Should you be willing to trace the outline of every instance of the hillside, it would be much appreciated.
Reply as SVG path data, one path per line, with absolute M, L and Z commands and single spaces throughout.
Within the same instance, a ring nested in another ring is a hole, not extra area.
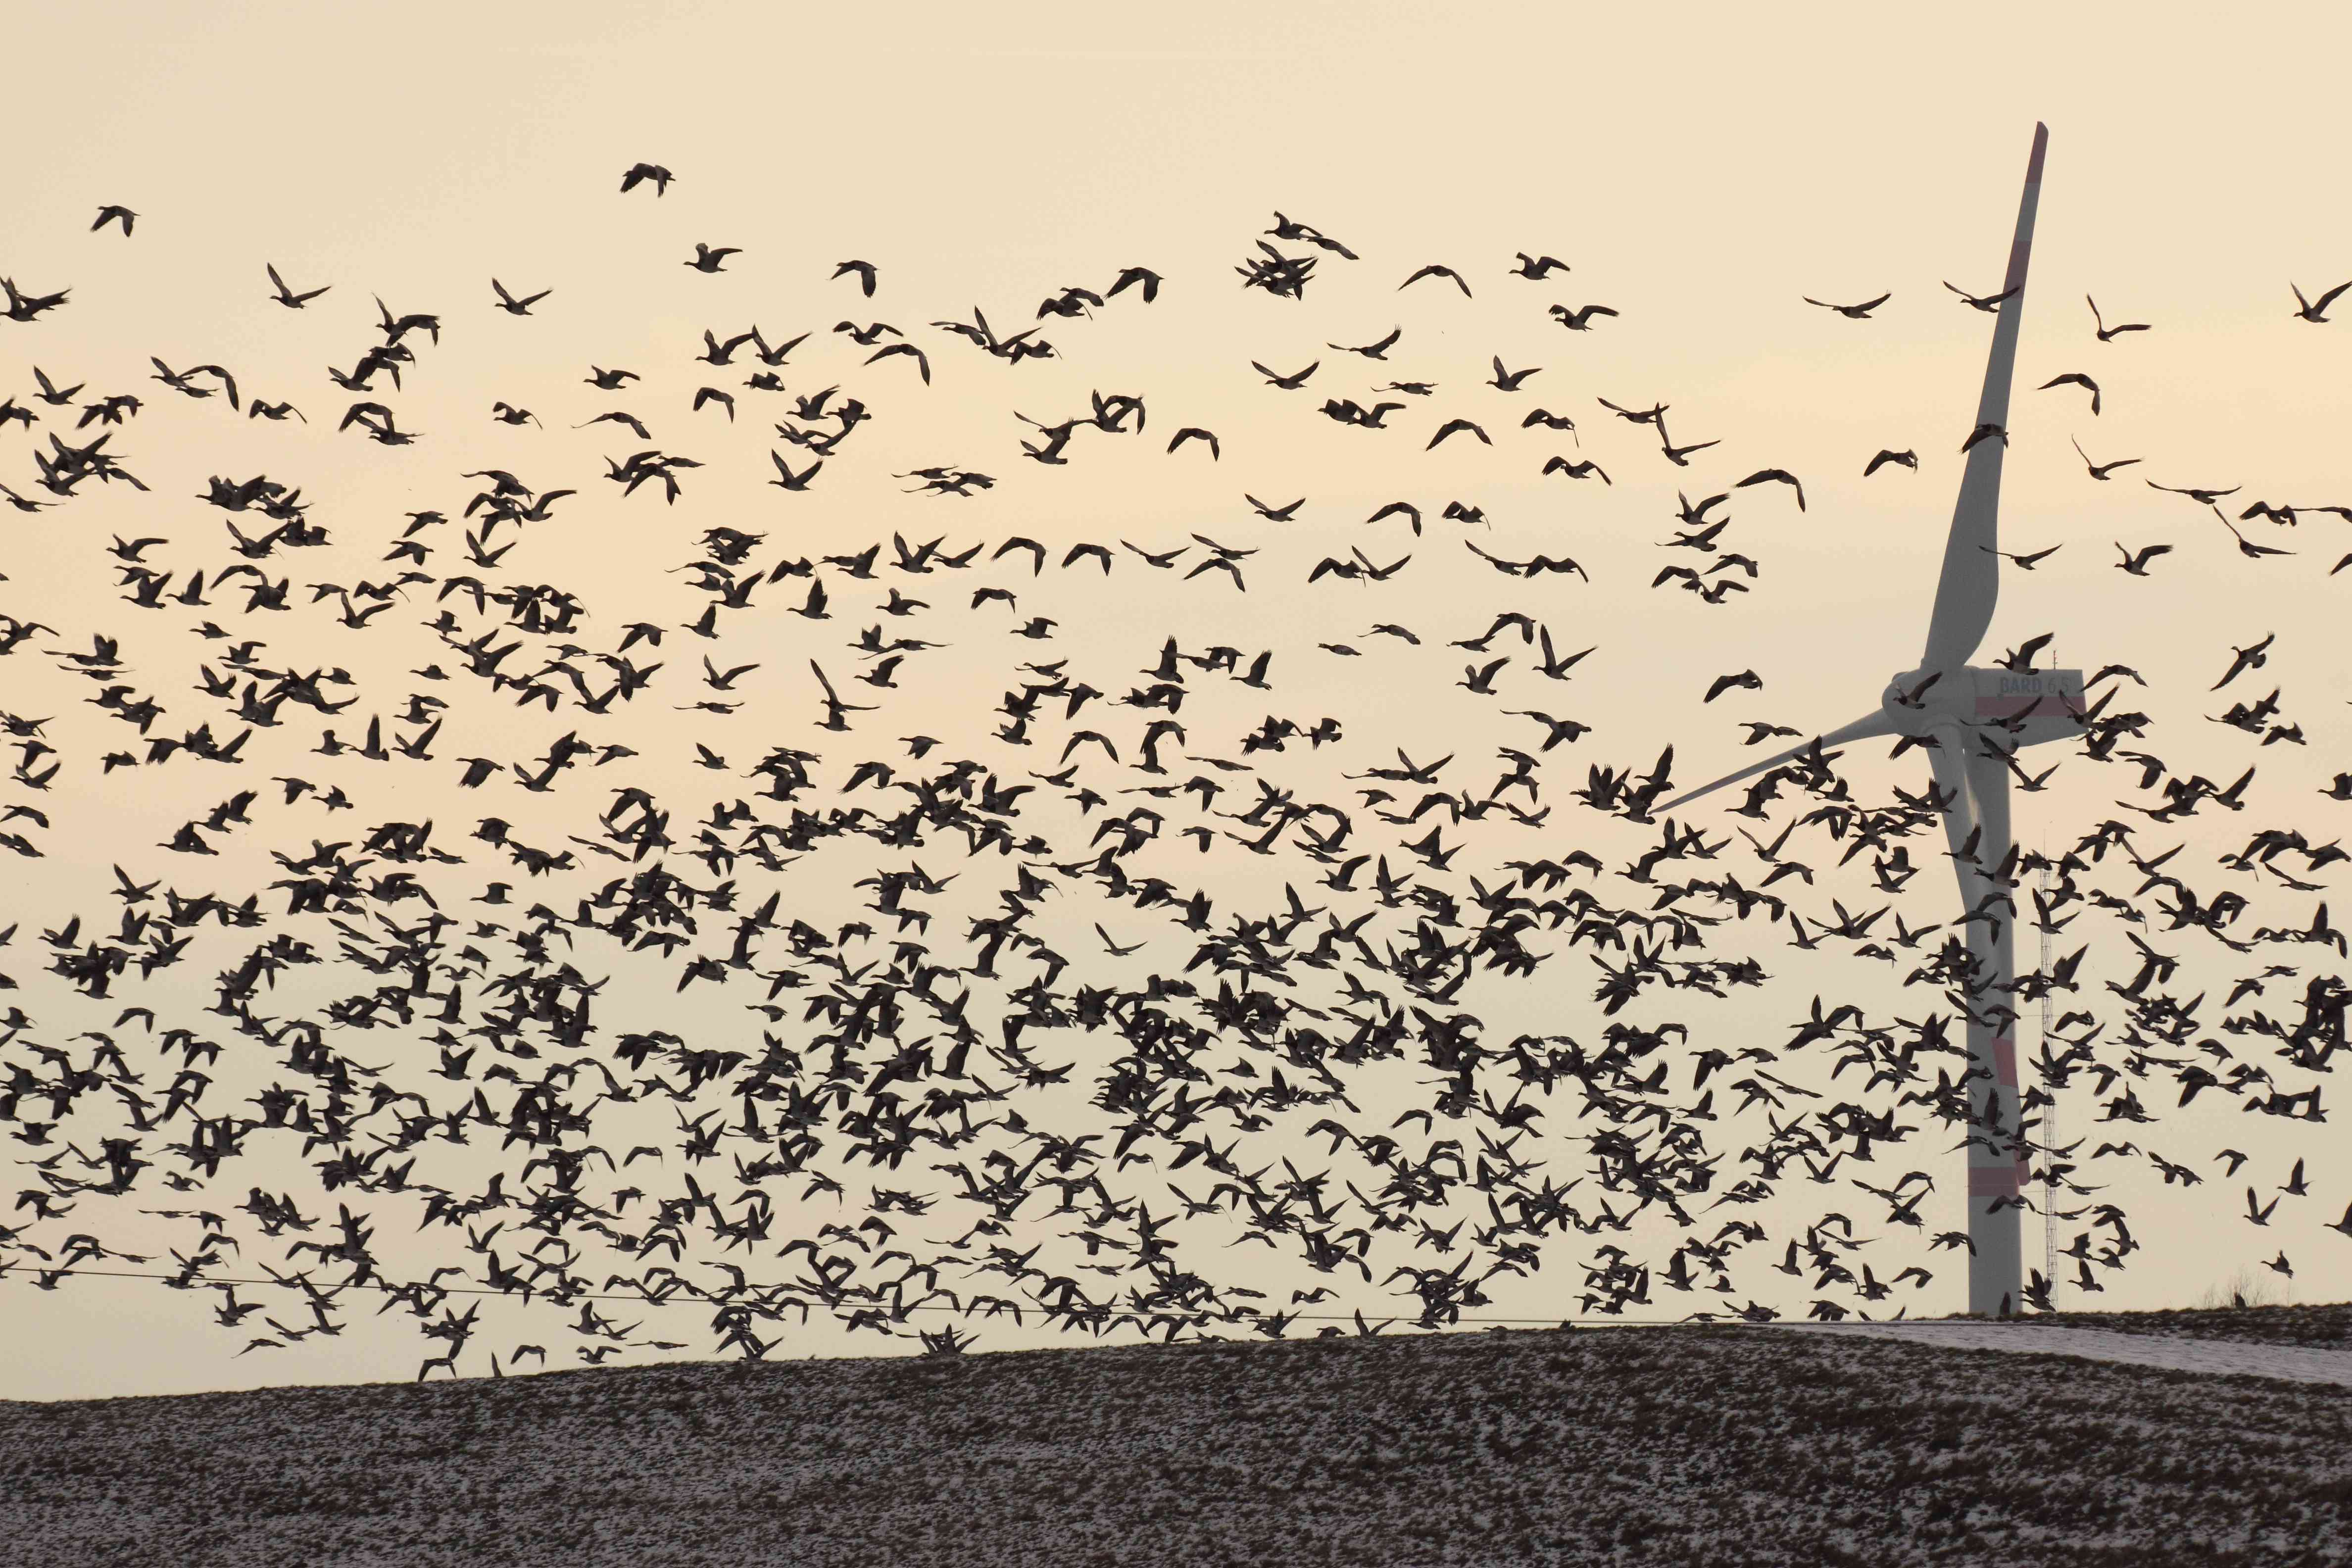
M 2352 1405 L 2338 1389 L 1763 1330 L 1691 1327 L 1085 1350 L 981 1356 L 583 1371 L 490 1380 L 0 1407 L 0 1521 L 43 1561 L 79 1563 L 460 1563 L 1093 1564 L 1852 1563 L 2285 1564 L 2342 1561 L 2352 1549 Z

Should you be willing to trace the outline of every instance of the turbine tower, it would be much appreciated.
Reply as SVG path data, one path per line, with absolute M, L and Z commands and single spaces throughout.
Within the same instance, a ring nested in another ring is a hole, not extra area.
M 1675 798 L 1668 809 L 1801 757 L 1811 765 L 1827 760 L 1827 748 L 1871 737 L 1903 736 L 1927 748 L 1959 884 L 1969 966 L 1965 984 L 1970 1114 L 1968 1141 L 1970 1313 L 2007 1316 L 2023 1302 L 2021 1244 L 2029 1149 L 2021 1125 L 2013 984 L 2014 869 L 2009 786 L 2016 749 L 2081 734 L 2084 715 L 2081 671 L 1977 667 L 1969 664 L 1993 616 L 1999 591 L 1998 509 L 2011 379 L 2047 137 L 2046 126 L 2037 124 L 1992 339 L 1989 362 L 1919 667 L 1889 682 L 1875 710 L 1798 747 Z

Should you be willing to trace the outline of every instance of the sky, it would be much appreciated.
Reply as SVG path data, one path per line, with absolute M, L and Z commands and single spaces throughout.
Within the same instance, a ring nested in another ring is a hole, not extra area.
M 2242 488 L 2229 502 L 2352 503 L 2343 457 L 2352 322 L 2296 321 L 2293 300 L 2352 278 L 2333 75 L 2346 24 L 2328 8 L 1977 7 L 1963 15 L 1818 5 L 1801 21 L 1754 8 L 1201 5 L 1128 15 L 1074 5 L 835 9 L 583 4 L 551 16 L 447 5 L 52 7 L 11 23 L 26 73 L 0 111 L 16 164 L 0 274 L 71 302 L 30 324 L 0 323 L 0 395 L 31 402 L 33 366 L 149 405 L 113 444 L 155 493 L 105 487 L 44 514 L 0 513 L 0 613 L 121 635 L 135 663 L 193 668 L 188 620 L 114 608 L 108 537 L 213 535 L 204 479 L 266 473 L 300 486 L 339 544 L 278 572 L 346 584 L 398 571 L 377 559 L 405 511 L 460 509 L 483 468 L 583 492 L 526 534 L 508 569 L 578 590 L 604 623 L 692 617 L 694 539 L 720 521 L 813 556 L 880 537 L 1179 546 L 1193 533 L 1258 550 L 1245 594 L 1133 563 L 1098 580 L 993 567 L 1055 637 L 1026 647 L 973 610 L 951 653 L 910 660 L 885 719 L 944 735 L 974 730 L 1018 658 L 1146 668 L 1164 637 L 1277 652 L 1275 693 L 1221 693 L 1196 729 L 1236 735 L 1265 713 L 1343 716 L 1353 750 L 1297 766 L 1338 780 L 1399 744 L 1416 758 L 1531 745 L 1529 722 L 1456 688 L 1458 660 L 1366 639 L 1376 619 L 1467 638 L 1508 606 L 1595 650 L 1566 689 L 1505 688 L 1595 727 L 1545 775 L 1559 800 L 1593 762 L 1646 768 L 1668 743 L 1690 783 L 1745 763 L 1740 720 L 1822 731 L 1860 714 L 1917 657 L 1991 321 L 1945 289 L 1996 289 L 2034 123 L 2052 135 L 2011 420 L 2002 546 L 2060 552 L 2005 581 L 1979 662 L 2044 630 L 2066 666 L 2130 665 L 2175 773 L 2262 766 L 2257 811 L 2178 826 L 2199 876 L 2261 826 L 2336 838 L 2346 809 L 2316 792 L 2352 761 L 2343 520 L 2242 525 L 2289 556 L 2247 559 L 2207 508 L 2141 483 Z M 58 1397 L 411 1375 L 414 1339 L 383 1324 L 246 1358 L 195 1303 L 145 1281 L 82 1279 L 53 1293 L 0 1280 L 0 1321 L 39 1352 L 0 1367 L 0 1397 Z M 33 934 L 73 908 L 110 921 L 110 867 L 186 875 L 155 843 L 245 781 L 162 768 L 96 775 L 78 760 L 37 860 L 9 865 L 16 999 L 58 1040 L 115 1017 L 39 974 Z M 814 737 L 810 653 L 846 672 L 864 605 L 823 626 L 761 613 L 729 631 L 751 712 L 634 714 L 635 781 L 696 803 L 717 795 L 686 760 L 699 741 L 738 758 Z M 2139 1164 L 2113 1176 L 2148 1247 L 2102 1304 L 2179 1305 L 2269 1254 L 2223 1180 L 2184 1194 Z M 769 488 L 770 406 L 691 353 L 756 322 L 772 341 L 810 332 L 783 374 L 795 395 L 837 382 L 873 407 L 873 428 L 804 495 Z M 1651 584 L 1676 504 L 1769 466 L 1803 478 L 1804 511 L 1778 485 L 1736 491 L 1729 543 L 1760 563 L 1752 591 L 1717 606 Z M 333 427 L 349 401 L 323 378 L 375 341 L 376 298 L 444 321 L 394 402 L 417 445 L 388 449 Z M 333 637 L 332 603 L 270 619 L 271 657 L 345 663 L 387 713 L 431 643 L 426 587 L 383 636 Z M 1008 367 L 925 323 L 985 312 L 1004 332 L 1033 324 L 1034 300 L 1141 264 L 1164 276 L 1161 292 L 1042 326 L 1061 357 Z M 449 768 L 398 784 L 414 814 L 585 833 L 598 801 L 454 789 Z M 2209 723 L 2231 649 L 2274 632 L 2269 682 L 2309 744 L 2265 747 Z M 1899 1016 L 1917 994 L 1782 946 L 1769 997 L 1730 1004 L 1730 1027 L 1779 1034 L 1814 993 L 1862 985 Z M 1234 271 L 1280 212 L 1346 241 L 1296 302 L 1242 289 Z M 2116 811 L 2115 773 L 2077 761 L 2020 805 L 2020 842 L 2062 845 Z M 593 416 L 618 406 L 703 465 L 675 508 L 593 481 L 637 446 Z M 1583 955 L 1481 1003 L 1495 1028 L 1592 1028 Z M 1016 446 L 1095 391 L 1146 396 L 1150 437 L 1076 437 L 1068 467 L 1031 465 Z M 579 717 L 460 705 L 438 752 L 527 758 Z M 148 359 L 229 366 L 247 395 L 294 400 L 309 424 L 242 420 L 155 384 Z M 609 1027 L 742 1028 L 735 1003 L 653 990 L 614 997 Z M 47 714 L 90 690 L 28 647 L 0 668 L 0 710 Z M 2255 1148 L 2236 1109 L 2199 1104 L 2163 1130 L 2172 1157 L 2236 1138 L 2282 1181 L 2286 1143 Z M 1373 400 L 1387 379 L 1435 383 L 1385 437 L 1315 417 L 1322 395 Z M 2295 1299 L 2342 1299 L 2352 1277 L 2342 1238 L 2297 1232 Z M 268 847 L 335 836 L 289 813 L 283 829 L 223 847 L 220 885 L 267 886 Z M 929 356 L 929 384 L 827 331 L 838 320 L 894 321 Z M 1542 852 L 1589 843 L 1620 865 L 1654 835 L 1561 808 Z M 1597 401 L 1668 405 L 1676 440 L 1721 442 L 1679 469 Z M 1102 956 L 1076 904 L 1045 917 L 1064 949 L 1137 980 L 1171 950 Z M 1278 901 L 1286 872 L 1224 852 L 1181 875 Z M 1314 561 L 1354 548 L 1415 566 L 1390 583 L 1303 582 Z M 1501 578 L 1462 546 L 1575 557 L 1583 577 Z M 906 494 L 907 470 L 947 462 L 999 479 L 970 500 Z M 793 882 L 817 925 L 856 918 L 847 870 Z M 2352 1195 L 2352 1163 L 2309 1136 L 2314 1210 Z M 1901 900 L 1913 922 L 1945 918 L 1952 889 L 1937 859 Z M 1556 1318 L 1579 1275 L 1566 1256 L 1515 1308 Z M 37 431 L 0 434 L 0 480 L 28 495 Z M 677 172 L 667 195 L 617 193 L 619 172 L 643 160 Z M 298 313 L 269 302 L 263 266 L 327 295 Z M 490 278 L 550 296 L 522 319 L 492 309 Z M 1925 768 L 1869 757 L 1854 777 L 1917 790 Z M 639 369 L 641 385 L 610 396 L 581 384 L 592 364 Z M 2172 546 L 2143 579 L 2113 569 L 2118 544 Z M 698 384 L 738 387 L 739 418 L 686 406 Z M 1362 520 L 1398 498 L 1423 507 L 1425 532 Z M 1552 454 L 1600 462 L 1609 483 L 1542 476 Z M 1494 357 L 1541 372 L 1510 395 L 1482 384 Z M 918 579 L 946 626 L 972 584 Z M 1545 316 L 1552 303 L 1619 311 L 1571 334 Z M 717 276 L 682 268 L 698 242 L 741 250 Z M 2098 342 L 2086 300 L 2150 330 Z M 1222 453 L 1161 450 L 1181 426 L 1216 431 Z M 2270 889 L 2263 918 L 2302 921 L 2314 900 Z M 134 235 L 88 232 L 102 203 L 138 212 Z M 1703 703 L 1714 677 L 1747 668 L 1764 688 Z M 814 1329 L 779 1354 L 876 1347 Z M 1252 363 L 1319 374 L 1301 393 L 1270 388 Z M 1508 274 L 1520 250 L 1569 264 L 1542 283 Z M 2093 967 L 2127 980 L 2133 955 L 2111 931 Z M 853 257 L 879 268 L 873 300 L 832 273 Z M 1573 416 L 1575 433 L 1517 427 L 1535 405 Z M 1477 503 L 1491 527 L 1439 521 L 1447 500 Z M 2076 452 L 2142 463 L 2095 483 Z M 209 962 L 179 983 L 191 1011 L 209 1001 Z M 1862 469 L 1880 448 L 1916 450 L 1917 468 Z M 1866 321 L 1814 308 L 1885 293 Z M 1456 416 L 1492 437 L 1421 443 Z M 708 647 L 677 635 L 662 651 L 683 670 Z M 1386 364 L 1346 353 L 1399 329 Z M 533 410 L 529 426 L 494 423 L 492 399 Z M 1270 524 L 1243 500 L 1308 504 Z M 464 560 L 453 524 L 428 571 Z

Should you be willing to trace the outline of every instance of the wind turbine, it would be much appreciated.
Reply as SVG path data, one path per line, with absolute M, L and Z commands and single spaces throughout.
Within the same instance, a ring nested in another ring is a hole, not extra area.
M 2012 372 L 2047 138 L 2046 125 L 2037 124 L 1977 416 L 1919 667 L 1890 681 L 1876 710 L 1824 735 L 1665 803 L 1670 809 L 1801 757 L 1819 763 L 1828 747 L 1881 735 L 1914 738 L 1927 749 L 1959 884 L 1971 970 L 1966 982 L 1970 1117 L 1968 1148 L 1970 1258 L 1969 1310 L 2006 1316 L 2023 1300 L 2021 1243 L 2027 1146 L 2022 1135 L 2013 1005 L 2013 870 L 2009 777 L 2017 748 L 2079 735 L 2085 717 L 2080 670 L 1981 668 L 1969 664 L 1994 613 L 1999 590 L 1998 507 Z

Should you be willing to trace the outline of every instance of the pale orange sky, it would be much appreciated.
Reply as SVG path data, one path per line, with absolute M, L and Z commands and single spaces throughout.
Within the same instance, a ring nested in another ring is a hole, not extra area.
M 265 472 L 302 487 L 337 545 L 270 566 L 300 583 L 372 578 L 403 510 L 460 508 L 485 466 L 583 492 L 527 534 L 506 569 L 581 590 L 601 649 L 630 618 L 688 619 L 701 603 L 676 567 L 714 522 L 767 534 L 761 560 L 888 538 L 1179 543 L 1192 531 L 1258 547 L 1247 595 L 1140 570 L 909 579 L 940 616 L 891 626 L 957 645 L 907 667 L 881 733 L 972 731 L 1020 659 L 1064 657 L 1126 679 L 1164 637 L 1277 649 L 1274 692 L 1204 696 L 1192 749 L 1222 754 L 1264 713 L 1345 716 L 1350 749 L 1296 765 L 1328 790 L 1398 742 L 1476 774 L 1531 731 L 1502 707 L 1574 713 L 1596 731 L 1547 758 L 1548 855 L 1586 844 L 1620 867 L 1653 837 L 1566 800 L 1590 763 L 1644 767 L 1671 742 L 1685 784 L 1742 763 L 1738 719 L 1831 728 L 1916 661 L 1990 325 L 1940 286 L 1995 287 L 2034 121 L 2052 132 L 2011 424 L 2003 547 L 2064 547 L 2031 574 L 2011 572 L 1979 663 L 2045 629 L 2068 665 L 2137 668 L 2156 753 L 2223 782 L 2258 762 L 2257 809 L 2180 825 L 2195 886 L 2256 888 L 2210 864 L 2262 826 L 2336 838 L 2346 807 L 2315 792 L 2352 760 L 2346 524 L 2326 514 L 2247 536 L 2298 553 L 2248 562 L 2200 507 L 2136 481 L 2244 487 L 2231 502 L 2352 503 L 2343 451 L 2352 323 L 2294 321 L 2289 280 L 2313 294 L 2352 276 L 2352 216 L 2338 199 L 2340 14 L 2287 6 L 2222 25 L 2208 8 L 1813 10 L 1802 23 L 1755 11 L 1198 5 L 1131 16 L 1075 5 L 839 11 L 576 5 L 554 17 L 425 5 L 51 8 L 11 22 L 23 74 L 0 116 L 19 174 L 0 237 L 0 274 L 72 300 L 30 326 L 0 321 L 0 395 L 30 402 L 33 366 L 149 405 L 113 442 L 154 494 L 99 487 L 37 518 L 0 510 L 0 612 L 122 637 L 169 706 L 196 650 L 165 618 L 112 605 L 107 536 L 172 535 L 162 565 L 223 564 L 203 479 Z M 41 975 L 37 931 L 73 908 L 110 921 L 110 861 L 186 886 L 266 886 L 267 854 L 401 814 L 584 826 L 608 795 L 450 790 L 455 763 L 399 776 L 400 801 L 335 820 L 282 812 L 195 872 L 152 844 L 252 779 L 178 767 L 98 778 L 85 759 L 40 805 L 57 823 L 0 903 L 17 1000 L 58 1043 L 115 1016 Z M 0 1316 L 34 1352 L 0 1365 L 0 1397 L 412 1375 L 414 1336 L 382 1323 L 242 1361 L 194 1301 L 142 1282 L 87 1280 L 45 1294 L 5 1281 Z M 689 816 L 747 789 L 685 765 L 697 739 L 738 758 L 815 740 L 810 654 L 842 676 L 881 584 L 819 626 L 768 612 L 732 620 L 720 665 L 761 661 L 744 715 L 633 713 L 634 775 Z M 2178 1303 L 2283 1242 L 2236 1219 L 2239 1184 L 2165 1190 L 2143 1163 L 2108 1163 L 2147 1247 L 2099 1304 Z M 784 374 L 796 394 L 839 381 L 877 413 L 807 496 L 766 488 L 771 405 L 690 355 L 755 321 L 774 340 L 812 331 Z M 1776 487 L 1738 492 L 1728 543 L 1762 563 L 1754 592 L 1717 608 L 1650 585 L 1675 504 L 1771 465 L 1805 479 L 1804 514 Z M 375 340 L 373 296 L 445 321 L 393 402 L 425 440 L 395 452 L 332 428 L 349 398 L 324 382 Z M 427 658 L 425 590 L 378 636 L 341 637 L 328 605 L 266 617 L 272 657 L 347 664 L 388 714 Z M 1008 367 L 923 324 L 983 309 L 1003 331 L 1029 325 L 1037 299 L 1139 262 L 1167 276 L 1162 296 L 1044 325 L 1062 358 Z M 1599 651 L 1561 688 L 1515 669 L 1500 703 L 1465 697 L 1450 648 L 1510 606 Z M 1724 1016 L 1776 1037 L 1816 991 L 1869 990 L 1874 1012 L 1916 1017 L 1921 992 L 1787 947 L 1759 924 L 1733 929 L 1780 978 Z M 2352 1195 L 2352 1164 L 2304 1126 L 2315 1193 L 2285 1237 L 2300 1300 L 2352 1294 L 2352 1244 L 2315 1230 Z M 1297 303 L 1240 289 L 1233 270 L 1278 209 L 1346 240 Z M 1598 1034 L 1578 951 L 1479 1004 L 1493 1027 Z M 1090 388 L 1146 396 L 1149 436 L 1076 439 L 1066 468 L 1022 459 L 1014 411 L 1049 421 L 1083 409 Z M 2019 807 L 2019 841 L 2061 845 L 2115 811 L 2122 773 L 2076 761 Z M 579 718 L 468 702 L 464 690 L 436 754 L 528 757 Z M 242 421 L 152 381 L 146 356 L 229 365 L 247 395 L 295 400 L 310 426 Z M 75 714 L 59 731 L 99 739 L 83 685 L 29 646 L 0 668 L 0 710 Z M 611 1005 L 604 1027 L 746 1027 L 735 999 L 664 986 Z M 675 510 L 598 482 L 604 461 L 647 444 L 703 460 Z M 1499 578 L 1435 514 L 1454 498 L 1486 509 L 1482 550 L 1576 556 L 1592 580 Z M 1392 378 L 1438 383 L 1386 436 L 1339 428 L 1312 410 Z M 2273 685 L 2311 743 L 2264 748 L 2203 718 Z M 930 387 L 825 331 L 842 317 L 895 321 L 931 357 Z M 1277 900 L 1286 870 L 1185 850 L 1164 875 Z M 1675 439 L 1723 441 L 1679 470 L 1594 400 L 1669 404 Z M 2176 1160 L 2252 1136 L 2239 1110 L 2199 1105 L 2154 1141 Z M 1499 1306 L 1557 1316 L 1591 1250 L 1580 1237 Z M 987 581 L 1064 624 L 1033 647 L 961 603 Z M 905 496 L 894 472 L 945 461 L 999 477 L 970 502 Z M 1389 584 L 1303 584 L 1307 566 L 1351 546 L 1415 565 Z M 1872 742 L 1845 771 L 1871 790 L 1923 787 L 1926 769 Z M 1924 838 L 1906 918 L 1948 919 L 1950 878 Z M 25 494 L 50 420 L 0 435 L 0 480 Z M 2276 631 L 2272 667 L 2210 698 L 2231 647 Z M 1039 917 L 1066 952 L 1095 952 L 1089 900 Z M 845 866 L 838 886 L 794 885 L 819 925 L 857 917 Z M 263 264 L 329 294 L 299 315 L 268 302 Z M 2145 581 L 2111 570 L 2116 542 L 2174 544 Z M 1538 478 L 1552 451 L 1600 459 L 1613 485 Z M 1573 270 L 1539 285 L 1507 275 L 1515 250 L 1556 255 Z M 655 440 L 571 426 L 615 405 L 642 414 Z M 1296 395 L 1265 387 L 1251 361 L 1325 368 Z M 490 308 L 489 278 L 551 297 L 521 321 Z M 1565 1105 L 1546 1123 L 1556 1175 L 1581 1169 Z M 614 189 L 639 159 L 677 171 L 667 197 Z M 270 772 L 305 772 L 308 719 L 276 735 Z M 1430 514 L 1424 536 L 1360 520 L 1400 497 Z M 1223 460 L 1161 449 L 1181 425 L 1216 429 Z M 1512 395 L 1480 384 L 1494 356 L 1544 370 Z M 2083 295 L 2151 331 L 2096 342 Z M 1575 335 L 1544 317 L 1554 301 L 1622 311 Z M 2249 923 L 2306 919 L 2312 897 L 2270 891 Z M 1477 418 L 1496 442 L 1421 446 L 1453 416 Z M 741 418 L 686 410 L 703 384 L 737 387 Z M 1713 676 L 1750 667 L 1766 689 L 1700 704 Z M 698 240 L 742 249 L 715 278 L 681 268 Z M 591 363 L 646 373 L 625 395 L 580 385 Z M 1582 439 L 1516 426 L 1536 405 L 1574 415 Z M 827 275 L 849 256 L 880 267 L 874 300 Z M 85 232 L 103 202 L 139 211 L 134 237 Z M 218 963 L 154 988 L 201 1008 Z M 1893 1173 L 1961 1167 L 1924 1134 Z M 2093 484 L 2071 447 L 2145 463 Z M 1290 525 L 1253 517 L 1242 494 L 1308 503 Z M 1879 447 L 1916 447 L 1920 471 L 1860 472 Z M 1958 1306 L 1949 1254 L 1914 1311 Z M 1188 951 L 1172 943 L 1106 968 L 1132 980 Z M 1386 365 L 1329 350 L 1404 330 Z M 1801 303 L 1894 296 L 1859 323 Z M 2106 930 L 2098 979 L 2129 978 L 2128 943 Z M 1400 651 L 1362 632 L 1402 618 L 1428 646 Z M 1475 299 L 1437 279 L 1396 286 L 1428 261 L 1459 268 Z M 493 397 L 533 408 L 545 428 L 491 423 Z M 2078 388 L 2033 389 L 2075 370 L 2100 381 L 2099 417 Z M 2263 1118 L 2266 1183 L 2293 1154 Z M 672 1308 L 676 1340 L 706 1340 L 696 1309 Z M 673 635 L 674 677 L 712 646 Z M 428 570 L 463 570 L 454 527 Z M 384 1226 L 387 1257 L 431 1255 Z

